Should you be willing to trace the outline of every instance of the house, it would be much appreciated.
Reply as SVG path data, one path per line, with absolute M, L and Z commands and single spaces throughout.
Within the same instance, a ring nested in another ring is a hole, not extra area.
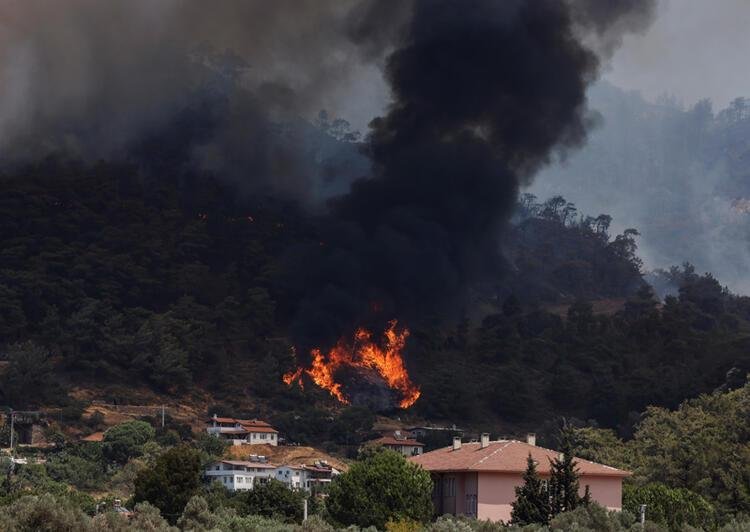
M 325 486 L 331 482 L 334 477 L 340 474 L 340 472 L 323 461 L 319 461 L 312 465 L 285 465 L 279 466 L 276 470 L 276 479 L 284 483 L 291 489 L 302 489 L 309 491 L 317 492 L 325 489 Z
M 333 478 L 341 474 L 341 471 L 331 466 L 326 461 L 318 461 L 313 465 L 306 465 L 304 466 L 307 473 L 306 484 L 305 486 L 307 490 L 315 493 L 326 490 L 328 485 L 332 482 Z
M 424 449 L 424 444 L 415 439 L 409 438 L 400 431 L 395 431 L 392 435 L 388 434 L 376 439 L 366 442 L 365 446 L 381 446 L 393 450 L 402 454 L 407 457 L 421 455 Z
M 275 479 L 286 484 L 291 489 L 300 489 L 305 486 L 306 478 L 306 473 L 303 466 L 284 465 L 276 467 L 274 474 Z
M 246 461 L 223 460 L 212 463 L 204 472 L 204 477 L 208 483 L 219 481 L 225 487 L 231 491 L 244 490 L 248 490 L 253 488 L 257 482 L 266 482 L 275 476 L 276 466 L 260 461 Z
M 210 483 L 218 481 L 228 489 L 232 491 L 253 489 L 256 485 L 274 479 L 284 483 L 289 489 L 303 489 L 307 491 L 319 491 L 321 487 L 330 482 L 334 476 L 341 472 L 320 461 L 314 465 L 273 465 L 266 462 L 264 457 L 258 457 L 251 455 L 251 461 L 222 460 L 212 463 L 204 472 L 204 478 Z
M 251 444 L 266 444 L 278 446 L 278 431 L 266 422 L 255 419 L 251 420 L 246 420 L 231 418 L 219 417 L 215 414 L 207 420 L 207 433 L 228 440 L 234 445 Z
M 559 452 L 535 446 L 533 434 L 525 442 L 510 440 L 490 441 L 488 434 L 482 434 L 480 442 L 462 443 L 459 437 L 454 438 L 453 445 L 409 458 L 413 463 L 418 464 L 431 473 L 434 482 L 433 503 L 437 514 L 465 515 L 482 519 L 508 522 L 511 517 L 512 504 L 515 499 L 515 487 L 523 485 L 522 477 L 527 465 L 527 458 L 530 454 L 536 463 L 538 473 L 543 480 L 548 480 L 550 475 L 550 462 L 559 456 Z M 589 487 L 592 500 L 611 510 L 620 510 L 622 505 L 622 480 L 631 473 L 616 468 L 576 458 L 581 494 Z
M 437 434 L 457 435 L 462 436 L 464 433 L 463 429 L 458 428 L 454 423 L 451 427 L 433 426 L 417 426 L 405 428 L 404 431 L 410 434 L 411 437 L 416 439 L 425 437 L 425 436 Z

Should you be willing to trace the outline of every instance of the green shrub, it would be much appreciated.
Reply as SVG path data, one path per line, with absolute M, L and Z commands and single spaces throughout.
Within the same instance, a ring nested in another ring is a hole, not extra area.
M 671 488 L 659 483 L 653 483 L 641 487 L 625 485 L 623 493 L 623 508 L 637 515 L 642 504 L 647 504 L 646 514 L 649 520 L 667 527 L 673 531 L 681 531 L 686 524 L 696 528 L 711 529 L 715 528 L 715 511 L 712 505 L 699 495 L 685 488 Z
M 100 487 L 104 478 L 104 472 L 101 462 L 97 462 L 88 460 L 79 456 L 63 452 L 49 458 L 46 464 L 46 469 L 48 474 L 52 479 L 74 485 L 75 487 L 83 489 L 94 489 Z
M 171 523 L 175 523 L 180 516 L 189 500 L 198 492 L 201 486 L 203 472 L 200 452 L 188 446 L 181 446 L 169 450 L 157 458 L 153 467 L 142 470 L 137 474 L 134 484 L 134 502 L 149 502 L 160 510 L 165 518 Z
M 155 434 L 154 428 L 150 425 L 142 421 L 135 420 L 126 422 L 115 426 L 105 432 L 103 442 L 103 449 L 105 457 L 110 460 L 117 463 L 124 464 L 131 458 L 141 455 L 143 445 L 148 441 L 154 438 Z
M 382 530 L 389 520 L 410 519 L 421 522 L 427 522 L 433 514 L 433 508 L 431 499 L 432 482 L 428 472 L 415 464 L 406 461 L 402 455 L 389 450 L 377 450 L 368 453 L 345 473 L 335 478 L 331 485 L 326 503 L 327 510 L 333 519 L 345 525 L 375 526 Z

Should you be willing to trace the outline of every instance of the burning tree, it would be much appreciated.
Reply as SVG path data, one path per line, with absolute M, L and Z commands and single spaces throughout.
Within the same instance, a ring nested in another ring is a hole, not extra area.
M 420 390 L 411 380 L 405 367 L 402 352 L 409 334 L 409 329 L 397 330 L 397 320 L 392 320 L 383 334 L 384 338 L 383 347 L 375 342 L 370 331 L 361 327 L 356 330 L 352 342 L 348 342 L 346 338 L 342 338 L 325 354 L 318 348 L 311 350 L 312 360 L 309 368 L 298 367 L 296 371 L 285 374 L 283 380 L 288 385 L 296 383 L 303 387 L 302 377 L 306 373 L 315 384 L 326 390 L 341 403 L 348 404 L 352 402 L 342 388 L 343 384 L 337 378 L 341 370 L 352 369 L 362 371 L 374 371 L 387 385 L 392 390 L 396 391 L 400 397 L 398 407 L 405 408 L 412 406 L 420 396 Z

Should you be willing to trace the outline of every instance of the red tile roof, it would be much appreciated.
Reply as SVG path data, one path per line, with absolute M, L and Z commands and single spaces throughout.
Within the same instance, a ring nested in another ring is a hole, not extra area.
M 249 426 L 242 424 L 243 428 L 248 432 L 255 433 L 278 433 L 278 431 L 271 427 L 253 426 Z
M 525 471 L 527 458 L 530 453 L 537 464 L 537 471 L 542 475 L 548 475 L 550 471 L 550 462 L 559 456 L 559 452 L 531 445 L 527 443 L 513 440 L 491 441 L 487 447 L 482 448 L 480 443 L 462 443 L 461 448 L 454 451 L 452 447 L 443 448 L 409 458 L 413 462 L 430 471 L 465 471 L 521 473 Z M 575 458 L 576 466 L 580 475 L 625 477 L 630 475 L 630 472 L 578 458 Z
M 209 423 L 215 421 L 219 423 L 234 423 L 239 421 L 233 418 L 217 417 L 211 417 L 206 421 Z
M 104 432 L 95 432 L 83 438 L 82 437 L 82 441 L 91 442 L 99 442 L 103 441 L 104 436 Z
M 414 439 L 400 439 L 390 436 L 383 436 L 383 437 L 366 442 L 370 445 L 382 445 L 405 446 L 417 446 L 422 447 L 425 445 L 421 443 Z
M 208 424 L 215 422 L 219 423 L 238 424 L 247 432 L 264 433 L 279 433 L 269 423 L 259 420 L 246 420 L 233 418 L 219 417 L 209 417 L 207 421 Z

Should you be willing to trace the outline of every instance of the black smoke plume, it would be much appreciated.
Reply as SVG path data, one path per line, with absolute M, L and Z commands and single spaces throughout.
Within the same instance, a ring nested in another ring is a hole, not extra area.
M 519 187 L 554 157 L 580 145 L 595 118 L 586 108 L 585 92 L 623 33 L 643 28 L 653 12 L 653 0 L 411 0 L 407 1 L 273 0 L 164 1 L 30 0 L 0 3 L 0 163 L 10 165 L 58 152 L 86 160 L 124 160 L 157 177 L 201 171 L 242 185 L 248 192 L 292 196 L 310 205 L 311 158 L 300 145 L 304 138 L 293 124 L 322 108 L 334 108 L 341 95 L 374 69 L 383 69 L 393 100 L 385 115 L 373 121 L 365 146 L 373 171 L 354 183 L 348 193 L 332 201 L 318 221 L 319 243 L 289 253 L 287 287 L 299 303 L 292 326 L 296 342 L 303 348 L 314 343 L 324 346 L 368 319 L 412 319 L 458 309 L 471 283 L 503 274 L 498 236 L 510 213 Z
M 515 203 L 518 187 L 555 156 L 581 145 L 596 117 L 587 110 L 585 93 L 589 84 L 596 79 L 602 56 L 610 52 L 621 32 L 636 29 L 650 18 L 652 2 L 577 2 L 513 0 L 418 0 L 413 4 L 410 18 L 385 63 L 385 73 L 394 97 L 387 114 L 372 121 L 366 150 L 374 165 L 373 175 L 355 182 L 350 193 L 332 202 L 331 217 L 323 222 L 321 245 L 294 255 L 300 301 L 295 333 L 301 345 L 330 342 L 359 323 L 396 317 L 409 321 L 460 309 L 468 287 L 477 280 L 502 276 L 499 235 Z M 360 28 L 383 28 L 377 20 L 368 20 Z M 359 31 L 356 36 L 371 45 L 366 31 Z M 382 14 L 374 8 L 369 15 L 376 17 Z

